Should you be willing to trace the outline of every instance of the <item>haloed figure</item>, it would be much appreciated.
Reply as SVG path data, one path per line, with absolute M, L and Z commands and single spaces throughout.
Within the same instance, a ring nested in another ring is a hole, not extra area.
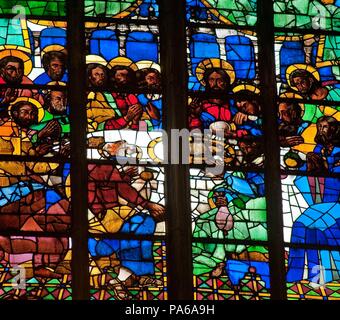
M 116 89 L 131 89 L 135 87 L 136 82 L 136 78 L 135 73 L 130 67 L 119 65 L 112 67 L 111 74 L 111 80 L 113 84 Z
M 11 110 L 11 114 L 14 121 L 20 128 L 24 128 L 27 129 L 32 125 L 37 123 L 38 121 L 38 111 L 36 106 L 29 102 L 23 101 L 24 102 L 19 102 L 14 105 L 13 106 Z
M 301 107 L 298 103 L 294 102 L 283 102 L 279 104 L 279 122 L 280 120 L 279 129 L 279 133 L 280 145 L 283 147 L 292 147 L 300 144 L 304 142 L 304 140 L 301 136 L 301 134 L 308 125 L 308 123 L 302 120 L 302 111 Z
M 105 86 L 107 85 L 108 77 L 107 70 L 105 66 L 95 63 L 93 63 L 88 65 L 87 69 L 88 83 L 90 87 L 98 88 L 99 87 Z
M 50 82 L 67 82 L 66 67 L 66 63 L 67 57 L 66 53 L 62 52 L 55 51 L 51 51 L 44 54 L 42 59 L 42 63 L 45 71 L 45 73 L 41 74 L 38 78 L 34 80 L 34 83 L 40 85 L 47 84 Z
M 45 109 L 49 112 L 54 115 L 61 115 L 65 114 L 67 107 L 67 101 L 65 93 L 60 91 L 51 91 L 45 98 Z
M 307 171 L 317 173 L 332 172 L 340 172 L 340 129 L 339 122 L 335 118 L 328 116 L 324 116 L 319 118 L 317 122 L 317 133 L 314 140 L 317 144 L 313 152 L 307 153 Z
M 212 69 L 208 69 L 205 73 L 204 78 L 206 85 L 206 92 L 226 92 L 227 89 L 229 89 L 230 81 L 230 79 L 227 73 L 227 72 L 220 68 L 210 68 Z
M 209 128 L 212 123 L 218 121 L 225 121 L 227 122 L 231 120 L 231 114 L 228 101 L 221 97 L 211 97 L 213 98 L 202 99 L 194 98 L 190 104 L 190 129 L 194 129 L 198 128 L 203 129 Z M 205 71 L 204 75 L 205 91 L 208 93 L 228 93 L 230 86 L 230 78 L 226 71 L 221 68 L 210 68 Z
M 138 88 L 141 89 L 156 90 L 160 90 L 161 88 L 161 75 L 159 71 L 153 68 L 144 68 L 146 69 L 142 69 L 137 73 L 138 83 Z
M 325 87 L 322 86 L 321 82 L 316 79 L 312 74 L 306 70 L 296 69 L 290 76 L 290 80 L 291 86 L 296 87 L 298 91 L 303 97 L 316 100 L 320 100 L 324 99 L 328 96 L 329 90 Z
M 23 79 L 24 73 L 24 64 L 22 60 L 20 58 L 12 56 L 8 56 L 0 60 L 0 84 L 16 85 L 21 84 Z

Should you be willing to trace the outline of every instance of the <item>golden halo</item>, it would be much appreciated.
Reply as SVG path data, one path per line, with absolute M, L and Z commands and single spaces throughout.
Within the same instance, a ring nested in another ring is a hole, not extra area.
M 291 74 L 295 71 L 298 70 L 304 70 L 312 74 L 317 81 L 320 81 L 320 75 L 318 71 L 313 67 L 309 65 L 303 64 L 293 64 L 287 68 L 286 75 L 287 82 L 290 88 L 291 88 L 296 91 L 298 91 L 297 87 L 293 86 L 292 85 L 290 79 Z
M 44 117 L 45 113 L 45 111 L 43 107 L 40 102 L 35 99 L 26 97 L 18 97 L 13 103 L 12 102 L 8 108 L 8 112 L 10 116 L 11 116 L 10 112 L 13 105 L 14 105 L 19 102 L 28 102 L 36 106 L 38 110 L 38 123 L 40 123 Z
M 300 95 L 296 93 L 292 92 L 285 92 L 281 94 L 280 95 L 279 97 L 281 98 L 298 99 L 302 99 L 304 98 Z
M 241 91 L 248 91 L 256 94 L 260 94 L 260 92 L 259 88 L 256 87 L 252 85 L 242 84 L 240 85 L 239 85 L 234 88 L 233 89 L 233 93 L 237 93 Z
M 200 62 L 196 69 L 196 76 L 200 83 L 201 83 L 204 87 L 206 84 L 204 80 L 204 75 L 207 70 L 212 68 L 221 69 L 225 71 L 228 75 L 230 79 L 230 85 L 234 83 L 235 79 L 235 74 L 234 69 L 231 64 L 227 62 L 224 60 L 217 58 L 210 58 L 204 60 Z
M 161 72 L 161 68 L 159 64 L 152 61 L 146 60 L 143 60 L 136 62 L 136 65 L 140 71 L 142 69 L 147 69 L 151 68 L 157 70 L 159 72 Z
M 161 163 L 164 161 L 158 157 L 155 152 L 155 148 L 157 144 L 162 142 L 162 137 L 157 137 L 157 138 L 153 140 L 149 143 L 147 148 L 147 152 L 152 161 L 156 163 Z
M 133 71 L 137 71 L 138 69 L 137 65 L 131 60 L 129 58 L 123 57 L 117 57 L 113 59 L 107 64 L 107 66 L 110 70 L 111 69 L 116 66 L 123 66 L 131 68 Z
M 285 92 L 280 95 L 279 98 L 296 99 L 302 99 L 304 98 L 300 95 L 296 93 L 292 92 Z M 303 114 L 305 110 L 305 104 L 301 103 L 299 103 L 298 104 L 301 108 Z M 283 101 L 282 101 L 278 104 L 280 105 L 282 103 L 288 103 Z
M 108 64 L 108 62 L 102 57 L 98 55 L 87 55 L 86 58 L 86 64 L 99 64 L 106 67 Z
M 54 44 L 56 45 L 50 45 L 44 48 L 41 53 L 41 57 L 43 57 L 46 53 L 54 51 L 64 53 L 66 55 L 67 55 L 67 51 L 65 47 L 60 45 Z
M 25 53 L 16 49 L 5 49 L 7 50 L 0 51 L 0 60 L 6 57 L 11 56 L 16 57 L 20 59 L 24 62 L 24 75 L 27 76 L 29 75 L 33 68 L 33 65 L 30 57 Z
M 56 85 L 62 86 L 66 86 L 66 83 L 61 81 L 50 81 L 52 82 L 48 82 L 47 85 L 54 86 L 58 86 Z

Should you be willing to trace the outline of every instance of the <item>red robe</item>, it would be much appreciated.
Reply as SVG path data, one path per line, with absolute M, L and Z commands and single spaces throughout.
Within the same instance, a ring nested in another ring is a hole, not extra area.
M 208 100 L 203 100 L 201 103 L 201 112 L 205 112 L 211 115 L 215 118 L 215 121 L 223 121 L 227 122 L 231 120 L 231 112 L 230 112 L 228 103 L 220 104 L 217 103 L 212 99 Z M 190 130 L 198 128 L 201 129 L 206 129 L 204 128 L 203 128 L 203 124 L 199 116 L 192 114 L 189 118 L 189 126 Z
M 137 206 L 145 207 L 147 200 L 140 196 L 138 192 L 130 185 L 131 180 L 131 176 L 119 172 L 118 169 L 110 165 L 97 165 L 93 164 L 88 166 L 89 171 L 88 194 L 89 208 L 94 214 L 98 214 L 112 208 L 119 206 L 119 202 L 118 197 L 122 198 L 127 201 L 129 206 L 133 208 Z
M 124 118 L 126 115 L 130 107 L 138 103 L 139 103 L 138 99 L 135 95 L 131 94 L 112 93 L 112 96 L 115 98 L 117 106 L 120 111 L 122 116 L 121 117 L 112 119 L 107 121 L 105 125 L 105 129 L 108 130 L 123 129 L 128 127 L 128 128 L 137 130 L 138 128 L 138 124 L 133 124 L 129 125 L 129 121 L 128 123 Z

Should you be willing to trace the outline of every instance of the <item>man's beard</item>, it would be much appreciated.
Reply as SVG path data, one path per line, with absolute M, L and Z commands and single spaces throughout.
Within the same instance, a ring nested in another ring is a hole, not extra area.
M 52 71 L 50 71 L 49 75 L 51 79 L 51 80 L 56 81 L 60 81 L 62 79 L 64 72 L 60 73 L 61 74 L 58 74 Z
M 327 135 L 322 133 L 319 133 L 316 135 L 316 139 L 315 139 L 318 144 L 325 145 L 329 144 L 330 140 L 330 139 Z
M 10 77 L 5 73 L 3 75 L 3 79 L 5 80 L 6 84 L 15 85 L 21 84 L 23 77 L 24 76 Z
M 106 81 L 102 80 L 97 80 L 99 81 L 91 81 L 91 83 L 92 87 L 97 88 L 104 86 L 104 85 Z
M 34 121 L 24 121 L 19 118 L 15 118 L 17 119 L 14 119 L 15 123 L 21 128 L 27 129 L 32 125 L 36 123 L 36 121 L 32 122 Z
M 289 124 L 282 123 L 279 127 L 279 132 L 280 136 L 284 137 L 288 137 L 297 135 L 297 130 L 298 132 L 299 125 Z
M 219 87 L 214 87 L 212 88 L 208 86 L 207 88 L 206 86 L 206 92 L 211 93 L 226 93 L 227 91 L 227 89 L 225 88 L 223 89 Z
M 54 105 L 56 104 L 51 103 L 50 112 L 53 114 L 57 115 L 61 115 L 65 113 L 66 111 L 66 104 L 58 105 Z

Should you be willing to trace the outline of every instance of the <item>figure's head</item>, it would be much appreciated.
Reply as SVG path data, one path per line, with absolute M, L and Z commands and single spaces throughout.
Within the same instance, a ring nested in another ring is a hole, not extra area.
M 45 104 L 44 106 L 46 110 L 47 110 L 52 114 L 56 115 L 60 115 L 65 114 L 67 107 L 67 102 L 66 95 L 64 92 L 60 91 L 50 91 L 45 97 Z
M 133 87 L 135 84 L 136 79 L 135 78 L 135 73 L 130 67 L 117 65 L 112 68 L 111 73 L 111 79 L 114 85 L 119 88 L 129 87 Z
M 154 90 L 159 90 L 161 86 L 161 75 L 159 71 L 153 68 L 145 68 L 147 69 L 143 69 L 138 72 L 138 84 L 140 88 L 144 88 Z
M 46 53 L 45 53 L 42 59 L 43 66 L 46 72 L 53 81 L 59 81 L 63 78 L 66 68 L 66 61 L 67 57 L 65 53 L 56 51 L 51 51 Z
M 87 72 L 89 85 L 92 87 L 98 87 L 105 86 L 107 83 L 108 78 L 107 71 L 106 67 L 100 64 L 94 63 L 92 63 L 87 66 Z
M 261 156 L 264 152 L 263 148 L 263 144 L 261 140 L 260 139 L 256 139 L 252 138 L 254 139 L 241 140 L 239 143 L 239 147 L 243 155 L 246 162 L 250 162 Z
M 35 105 L 28 101 L 22 101 L 15 103 L 11 108 L 11 116 L 16 124 L 20 127 L 24 128 L 28 128 L 32 125 L 38 123 L 38 109 Z
M 230 83 L 230 78 L 226 71 L 220 68 L 210 68 L 205 71 L 204 76 L 204 81 L 206 85 L 206 91 L 213 92 L 225 92 L 229 89 Z
M 311 73 L 306 70 L 296 69 L 290 76 L 290 82 L 292 87 L 296 87 L 298 91 L 302 94 L 308 94 L 312 92 L 314 88 L 318 85 L 318 82 L 316 78 Z
M 322 145 L 326 145 L 330 144 L 334 145 L 338 145 L 340 141 L 340 128 L 339 123 L 335 118 L 328 116 L 324 116 L 320 118 L 319 118 L 316 124 L 317 128 L 317 133 L 315 138 L 315 142 Z
M 17 57 L 12 56 L 8 56 L 0 60 L 0 74 L 6 83 L 12 85 L 16 85 L 21 83 L 24 75 L 24 64 L 23 60 Z
M 302 116 L 302 109 L 300 105 L 298 103 L 294 102 L 281 102 L 279 105 L 279 118 L 283 123 L 288 124 L 298 124 L 301 122 Z
M 239 111 L 246 114 L 258 116 L 261 112 L 261 108 L 259 104 L 257 99 L 257 95 L 254 93 L 246 90 L 242 90 L 244 91 L 241 91 L 236 94 L 235 101 Z

